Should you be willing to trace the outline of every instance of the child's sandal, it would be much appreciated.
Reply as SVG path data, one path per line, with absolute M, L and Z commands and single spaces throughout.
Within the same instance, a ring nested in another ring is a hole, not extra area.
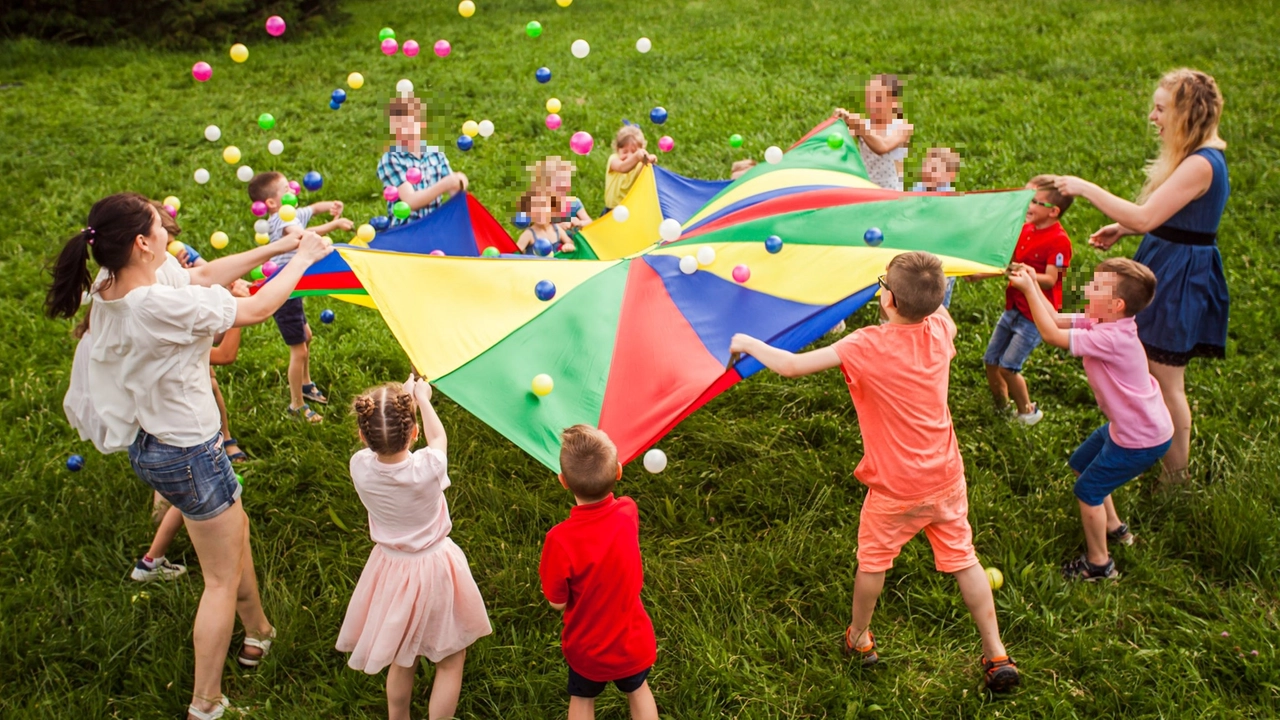
M 303 403 L 299 408 L 288 408 L 289 414 L 295 417 L 304 419 L 310 423 L 322 423 L 323 417 L 311 409 L 307 403 Z
M 229 438 L 223 441 L 223 448 L 227 455 L 229 461 L 236 463 L 244 462 L 248 460 L 247 454 L 238 446 L 238 441 L 233 438 Z M 228 452 L 227 449 L 230 446 L 235 446 L 235 452 Z
M 846 630 L 844 638 L 844 651 L 846 655 L 850 656 L 855 652 L 861 654 L 862 666 L 870 666 L 876 664 L 879 658 L 873 633 L 867 630 L 868 640 L 868 644 L 860 647 L 855 647 L 856 636 L 853 633 L 854 629 L 851 624 Z
M 1020 673 L 1015 662 L 1009 656 L 1005 655 L 990 661 L 984 656 L 980 662 L 984 673 L 984 685 L 990 692 L 1007 692 L 1017 686 L 1020 682 Z
M 276 636 L 276 632 L 273 627 L 267 638 L 257 639 L 246 636 L 241 650 L 238 654 L 236 660 L 240 666 L 249 669 L 257 667 L 270 651 L 272 643 Z M 248 655 L 244 652 L 246 648 L 253 648 L 261 652 L 255 655 Z
M 302 386 L 302 391 L 303 397 L 307 400 L 313 401 L 322 404 L 328 404 L 328 398 L 320 392 L 315 383 L 309 383 Z
M 226 709 L 230 707 L 230 700 L 224 694 L 218 703 L 209 711 L 200 711 L 194 705 L 188 706 L 187 715 L 188 720 L 218 720 L 223 717 Z

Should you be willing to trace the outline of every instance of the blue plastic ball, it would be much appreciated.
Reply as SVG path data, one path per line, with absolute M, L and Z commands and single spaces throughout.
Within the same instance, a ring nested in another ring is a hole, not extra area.
M 328 103 L 331 110 L 338 110 L 342 107 L 341 103 L 332 100 Z
M 551 254 L 553 250 L 552 245 L 548 240 L 541 238 L 535 239 L 533 244 L 535 253 L 540 256 L 547 256 Z
M 556 295 L 556 286 L 550 280 L 542 280 L 537 283 L 535 287 L 535 294 L 538 299 L 545 302 L 550 300 Z
M 381 232 L 386 230 L 390 225 L 390 218 L 384 215 L 382 216 L 375 216 L 370 219 L 369 223 L 376 231 Z
M 329 324 L 333 322 L 335 318 L 335 314 L 333 310 L 329 309 L 324 309 L 320 316 L 321 322 L 325 324 Z
M 345 90 L 339 88 L 334 90 L 331 96 L 332 101 L 340 104 L 345 102 L 347 98 L 347 94 Z
M 654 107 L 650 113 L 650 120 L 655 124 L 661 124 L 665 123 L 668 117 L 668 113 L 663 107 Z
M 457 141 L 457 147 L 462 151 L 468 151 L 473 147 L 474 143 L 473 139 L 465 134 L 460 136 Z
M 77 454 L 73 454 L 67 459 L 66 464 L 67 469 L 74 472 L 80 471 L 84 466 L 85 462 L 83 457 Z
M 882 231 L 879 228 L 873 227 L 867 230 L 864 234 L 864 241 L 871 246 L 878 246 L 883 242 L 884 238 Z
M 782 239 L 776 235 L 772 235 L 765 239 L 766 250 L 771 254 L 775 254 L 781 251 L 783 244 Z
M 513 222 L 514 226 L 519 229 L 526 229 L 531 223 L 531 218 L 528 212 L 518 212 L 514 215 Z
M 304 187 L 309 191 L 317 191 L 323 186 L 323 179 L 319 172 L 313 171 L 309 171 L 304 175 L 303 182 Z
M 537 81 L 545 84 L 551 80 L 551 72 L 549 68 L 545 67 L 540 67 L 535 74 Z

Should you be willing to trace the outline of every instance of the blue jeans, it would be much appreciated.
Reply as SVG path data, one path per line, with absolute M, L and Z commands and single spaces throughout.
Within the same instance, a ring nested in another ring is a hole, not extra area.
M 1041 342 L 1041 337 L 1034 323 L 1014 308 L 1003 313 L 992 335 L 984 357 L 984 364 L 995 365 L 1015 373 L 1020 372 L 1024 363 L 1029 355 Z
M 220 433 L 204 443 L 185 448 L 168 445 L 141 429 L 128 450 L 131 465 L 137 475 L 189 519 L 197 521 L 212 519 L 233 506 L 243 489 L 236 480 L 235 473 L 220 442 Z
M 1078 448 L 1069 459 L 1069 466 L 1079 474 L 1073 491 L 1081 502 L 1094 507 L 1101 505 L 1112 492 L 1143 473 L 1163 457 L 1171 445 L 1171 440 L 1153 447 L 1134 449 L 1118 446 L 1111 437 L 1108 422 L 1093 432 Z
M 951 302 L 953 292 L 956 282 L 956 277 L 948 277 L 946 280 L 946 285 L 942 307 L 949 309 Z

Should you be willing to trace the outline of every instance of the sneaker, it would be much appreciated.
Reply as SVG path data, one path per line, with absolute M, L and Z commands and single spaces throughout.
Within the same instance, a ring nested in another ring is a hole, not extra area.
M 1020 683 L 1020 673 L 1015 662 L 1007 655 L 991 661 L 983 657 L 981 663 L 984 673 L 984 684 L 987 690 L 998 693 L 1010 691 Z
M 140 559 L 132 570 L 131 579 L 138 582 L 151 582 L 157 580 L 174 580 L 187 572 L 185 565 L 172 563 L 165 558 L 158 558 L 150 568 L 144 560 Z
M 1129 527 L 1125 523 L 1121 523 L 1115 530 L 1107 530 L 1107 536 L 1109 543 L 1112 543 L 1127 546 L 1132 546 L 1135 540 L 1135 536 L 1130 531 Z
M 1015 420 L 1028 427 L 1033 426 L 1043 418 L 1043 413 L 1036 404 L 1033 404 L 1031 413 L 1015 413 Z
M 1064 564 L 1062 568 L 1063 577 L 1067 580 L 1082 580 L 1088 582 L 1095 582 L 1101 579 L 1116 579 L 1119 575 L 1113 559 L 1109 557 L 1105 565 L 1095 565 L 1089 562 L 1086 555 L 1081 555 L 1080 557 Z

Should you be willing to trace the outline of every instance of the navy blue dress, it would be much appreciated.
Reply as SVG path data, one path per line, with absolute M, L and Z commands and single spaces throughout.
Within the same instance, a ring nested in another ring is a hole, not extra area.
M 1229 182 L 1224 153 L 1219 149 L 1204 148 L 1192 153 L 1208 160 L 1213 170 L 1213 180 L 1205 194 L 1186 205 L 1160 227 L 1146 234 L 1133 259 L 1149 267 L 1157 279 L 1155 296 L 1151 304 L 1136 316 L 1139 336 L 1151 360 L 1165 365 L 1184 366 L 1194 357 L 1223 357 L 1225 353 L 1229 305 L 1229 297 L 1216 235 L 1229 194 Z

